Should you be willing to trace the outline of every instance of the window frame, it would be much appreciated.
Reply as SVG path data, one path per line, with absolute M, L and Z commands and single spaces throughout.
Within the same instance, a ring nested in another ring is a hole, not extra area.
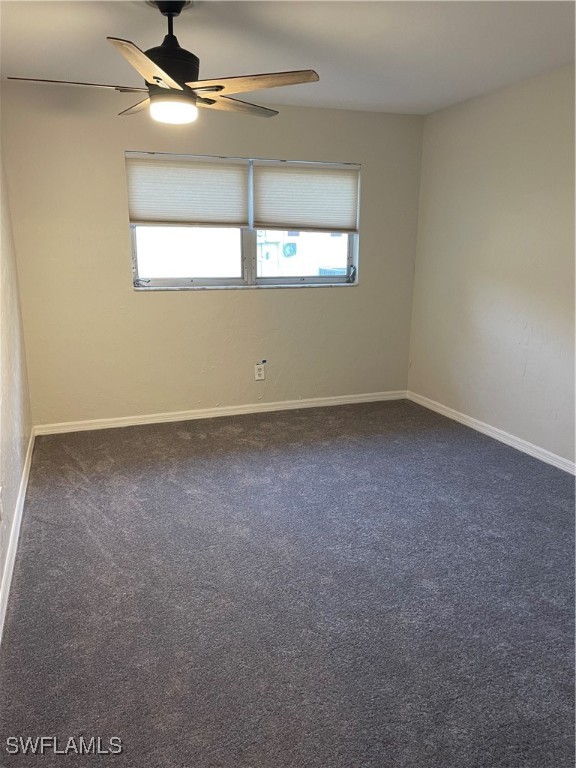
M 246 226 L 220 225 L 216 222 L 208 224 L 164 221 L 163 220 L 129 221 L 131 244 L 132 278 L 133 289 L 137 291 L 172 290 L 182 290 L 280 288 L 358 286 L 358 267 L 359 231 L 334 231 L 326 229 L 310 229 L 293 227 L 293 231 L 333 234 L 342 234 L 347 236 L 346 274 L 341 275 L 279 276 L 257 277 L 257 232 L 262 230 L 283 232 L 292 231 L 278 227 L 253 226 L 253 188 L 249 186 L 249 222 Z M 136 228 L 147 226 L 164 228 L 172 226 L 197 228 L 204 226 L 211 229 L 240 229 L 241 251 L 241 276 L 237 278 L 140 278 L 138 271 L 138 265 Z M 357 164 L 346 163 L 308 162 L 277 160 L 265 160 L 264 162 L 274 164 L 291 164 L 327 166 L 355 166 L 358 170 L 358 208 L 360 203 L 360 177 L 361 167 Z M 254 160 L 246 158 L 214 158 L 214 160 L 243 159 L 249 164 L 249 175 L 251 176 Z M 209 156 L 189 155 L 190 158 L 205 159 Z M 128 155 L 141 153 L 125 153 Z

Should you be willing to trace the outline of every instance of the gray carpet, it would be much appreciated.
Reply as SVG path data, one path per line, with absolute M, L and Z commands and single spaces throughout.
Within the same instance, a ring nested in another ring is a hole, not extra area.
M 33 767 L 113 765 L 122 768 L 563 768 L 573 767 L 572 714 L 572 547 L 574 488 L 571 476 L 415 405 L 402 401 L 264 414 L 41 437 L 37 441 L 1 657 L 2 708 L 0 765 Z M 113 756 L 8 756 L 5 751 L 6 736 L 57 735 L 63 740 L 81 735 L 122 738 L 124 753 Z

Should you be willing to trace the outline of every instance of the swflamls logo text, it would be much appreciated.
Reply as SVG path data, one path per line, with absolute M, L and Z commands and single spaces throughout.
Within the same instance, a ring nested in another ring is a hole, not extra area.
M 108 740 L 98 736 L 87 737 L 83 736 L 58 737 L 42 735 L 44 736 L 11 736 L 6 739 L 5 749 L 8 754 L 41 755 L 47 754 L 70 755 L 114 755 L 122 753 L 123 747 L 121 737 L 111 736 Z

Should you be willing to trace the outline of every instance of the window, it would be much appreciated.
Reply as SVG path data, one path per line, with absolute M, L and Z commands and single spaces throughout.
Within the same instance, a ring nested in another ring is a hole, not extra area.
M 359 171 L 358 165 L 190 156 L 126 152 L 130 223 L 132 237 L 134 286 L 139 289 L 162 289 L 320 285 L 355 283 L 358 241 Z

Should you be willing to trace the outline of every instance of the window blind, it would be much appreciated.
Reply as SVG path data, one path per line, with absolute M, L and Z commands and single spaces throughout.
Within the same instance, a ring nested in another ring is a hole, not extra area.
M 280 229 L 358 233 L 359 166 L 322 163 L 308 163 L 127 152 L 126 159 L 130 221 L 134 223 L 158 222 Z
M 359 181 L 359 167 L 309 163 L 291 163 L 254 161 L 253 175 L 254 195 L 254 226 L 261 229 L 268 228 L 304 230 L 318 230 L 356 233 L 358 229 Z
M 135 153 L 126 153 L 126 160 L 130 219 L 132 223 L 155 222 L 164 222 L 205 225 L 216 224 L 222 226 L 247 226 L 249 205 L 248 176 L 248 161 L 244 160 L 165 155 L 146 155 Z

